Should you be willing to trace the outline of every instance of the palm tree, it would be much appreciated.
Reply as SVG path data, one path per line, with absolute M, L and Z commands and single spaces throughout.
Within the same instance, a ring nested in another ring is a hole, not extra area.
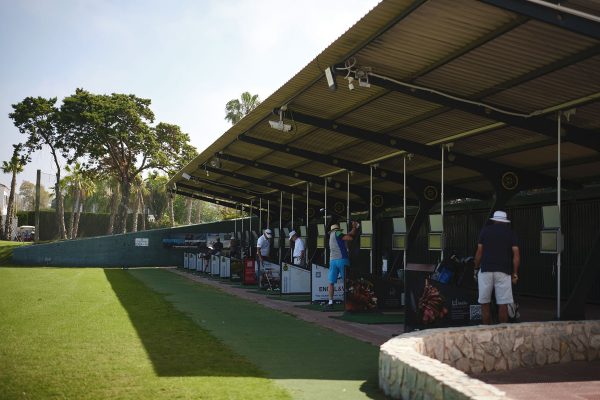
M 258 106 L 261 102 L 259 99 L 258 95 L 253 95 L 248 92 L 241 93 L 240 99 L 233 99 L 227 102 L 225 109 L 226 113 L 225 119 L 229 121 L 234 125 L 241 120 L 244 116 L 248 114 Z
M 146 216 L 145 213 L 145 207 L 144 198 L 148 193 L 145 180 L 140 177 L 136 177 L 133 185 L 134 203 L 133 221 L 132 232 L 137 232 L 138 228 L 138 216 L 141 209 L 142 215 L 142 230 L 146 230 L 145 223 Z
M 7 214 L 4 229 L 4 240 L 12 240 L 13 230 L 13 222 L 16 211 L 15 203 L 16 183 L 16 176 L 23 171 L 24 167 L 29 161 L 29 156 L 26 154 L 21 154 L 23 147 L 22 143 L 17 145 L 13 145 L 13 154 L 10 161 L 4 161 L 1 168 L 4 173 L 11 173 L 12 175 L 9 198 L 7 208 Z
M 70 174 L 63 179 L 62 184 L 65 188 L 69 188 L 73 195 L 73 207 L 68 228 L 68 237 L 74 240 L 77 236 L 79 222 L 80 218 L 81 210 L 87 197 L 92 194 L 95 189 L 95 184 L 89 171 L 84 170 L 79 162 L 76 162 L 72 168 L 68 164 L 64 169 Z

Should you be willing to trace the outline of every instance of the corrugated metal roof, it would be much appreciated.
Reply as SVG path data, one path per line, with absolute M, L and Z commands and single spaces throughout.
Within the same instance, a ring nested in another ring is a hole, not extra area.
M 328 90 L 322 69 L 355 57 L 361 66 L 371 67 L 375 73 L 400 81 L 416 84 L 474 101 L 483 101 L 493 105 L 525 113 L 571 102 L 584 102 L 569 123 L 580 128 L 596 130 L 585 134 L 597 137 L 600 126 L 600 53 L 600 41 L 479 2 L 470 0 L 433 0 L 422 2 L 384 0 L 367 15 L 240 122 L 229 130 L 173 178 L 170 183 L 180 181 L 182 171 L 199 174 L 202 165 L 220 152 L 284 168 L 281 174 L 224 161 L 223 168 L 250 176 L 287 185 L 300 182 L 289 171 L 293 169 L 317 177 L 342 172 L 338 179 L 344 181 L 346 172 L 326 162 L 333 156 L 359 164 L 378 162 L 381 168 L 402 173 L 403 147 L 374 143 L 385 134 L 439 149 L 440 143 L 454 142 L 453 152 L 480 158 L 483 165 L 490 159 L 511 169 L 524 169 L 535 173 L 556 158 L 555 146 L 548 145 L 554 137 L 552 132 L 539 132 L 507 125 L 438 99 L 421 99 L 411 93 L 399 93 L 371 85 L 370 89 L 357 86 L 351 92 L 341 70 L 336 77 L 338 87 L 336 91 Z M 493 190 L 482 169 L 448 163 L 445 173 L 447 184 L 489 196 Z M 562 144 L 568 177 L 597 177 L 598 173 L 574 174 L 583 170 L 577 163 L 593 168 L 600 144 L 596 149 L 570 143 Z M 436 183 L 440 181 L 440 157 L 430 158 L 417 153 L 407 165 L 408 174 Z M 277 144 L 285 144 L 325 156 L 320 162 L 236 140 L 242 134 Z M 286 121 L 294 126 L 293 132 L 285 133 L 271 129 L 267 121 L 277 119 L 270 110 L 287 104 Z M 386 179 L 375 179 L 374 186 L 379 191 L 397 194 L 403 191 L 401 183 Z M 294 121 L 294 112 L 328 120 L 328 129 Z M 356 172 L 352 179 L 352 186 L 369 188 L 368 176 Z M 593 3 L 577 0 L 569 3 L 582 9 L 595 9 Z M 223 182 L 251 188 L 253 184 L 223 177 Z M 351 134 L 336 130 L 337 123 L 356 128 Z M 313 192 L 318 193 L 324 189 L 317 183 Z M 331 191 L 343 197 L 345 190 Z M 547 116 L 551 122 L 555 113 Z

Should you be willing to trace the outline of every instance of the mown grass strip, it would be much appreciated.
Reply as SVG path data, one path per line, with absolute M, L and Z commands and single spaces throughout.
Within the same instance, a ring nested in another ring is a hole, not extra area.
M 132 269 L 128 272 L 162 295 L 201 326 L 207 329 L 237 353 L 241 354 L 291 392 L 293 398 L 304 399 L 325 398 L 329 400 L 345 399 L 383 398 L 377 383 L 379 348 L 298 319 L 293 316 L 279 312 L 225 293 L 218 289 L 197 283 L 168 271 L 156 269 Z
M 0 268 L 0 399 L 90 398 L 151 399 L 290 399 L 289 393 L 265 377 L 265 372 L 193 322 L 169 302 L 123 270 L 36 268 Z

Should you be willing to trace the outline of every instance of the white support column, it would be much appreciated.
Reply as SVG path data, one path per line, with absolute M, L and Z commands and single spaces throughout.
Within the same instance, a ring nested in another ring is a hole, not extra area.
M 290 229 L 293 230 L 294 228 L 294 195 L 292 192 L 291 197 L 291 224 Z M 291 242 L 290 244 L 290 262 L 293 263 L 293 254 Z M 284 239 L 287 240 L 289 240 L 289 238 Z
M 562 219 L 561 208 L 561 124 L 562 112 L 559 110 L 557 120 L 557 202 L 559 218 L 559 226 L 561 226 Z M 560 250 L 557 254 L 557 306 L 556 316 L 559 321 L 561 317 L 560 308 L 561 310 L 561 253 Z M 558 234 L 561 235 L 562 231 L 560 228 Z
M 370 169 L 370 188 L 369 211 L 369 218 L 371 222 L 372 227 L 376 226 L 373 220 L 373 167 L 371 164 Z M 373 272 L 373 252 L 372 247 L 373 241 L 372 239 L 371 245 L 369 261 L 369 266 L 370 274 L 374 273 Z M 372 235 L 374 236 L 374 231 Z
M 308 243 L 309 220 L 309 182 L 306 182 L 306 221 L 305 221 L 307 236 L 308 237 L 304 238 L 305 242 L 305 257 L 306 263 L 304 263 L 308 266 L 309 257 L 308 259 L 309 252 Z
M 407 212 L 407 208 L 406 210 L 407 205 L 406 188 L 406 156 L 404 156 L 403 159 L 403 215 L 405 223 L 406 225 Z M 403 252 L 403 266 L 404 270 L 403 275 L 404 273 L 403 281 L 406 282 L 405 275 L 406 277 L 405 270 L 406 272 L 407 254 L 407 246 L 405 246 L 405 248 Z M 407 244 L 407 241 L 404 243 Z M 406 285 L 405 284 L 405 289 L 406 289 Z
M 270 226 L 270 200 L 268 200 L 267 203 L 267 226 L 265 227 L 269 228 Z
M 350 230 L 350 171 L 347 171 L 347 217 L 347 225 Z
M 324 178 L 324 229 L 326 233 L 327 231 L 327 211 L 328 213 L 327 206 L 327 178 Z M 326 243 L 324 247 L 323 246 L 324 251 L 324 255 L 323 262 L 324 265 L 327 265 L 327 252 Z
M 282 228 L 282 217 L 283 197 L 283 192 L 280 192 L 280 198 L 279 219 L 279 265 L 281 265 L 282 257 L 282 246 L 283 244 L 281 240 Z
M 440 211 L 442 222 L 442 233 L 443 231 L 440 256 L 440 261 L 444 259 L 444 220 L 444 183 L 445 161 L 445 148 L 442 144 L 441 151 L 441 182 L 440 205 Z
M 250 216 L 249 223 L 249 240 L 248 247 L 251 248 L 253 239 L 252 230 L 253 204 L 253 200 L 251 200 L 249 218 Z
M 260 236 L 262 233 L 262 198 L 259 198 L 259 224 L 258 235 Z
M 237 241 L 237 204 L 235 204 L 235 210 L 234 227 L 234 233 L 236 237 L 235 238 Z M 208 246 L 208 243 L 207 244 Z

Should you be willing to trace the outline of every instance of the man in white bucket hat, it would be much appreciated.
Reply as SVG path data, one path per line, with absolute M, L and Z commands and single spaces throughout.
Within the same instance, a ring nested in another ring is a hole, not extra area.
M 495 211 L 491 220 L 493 224 L 484 227 L 480 233 L 477 250 L 475 256 L 475 268 L 479 270 L 478 278 L 479 294 L 479 302 L 482 306 L 482 319 L 484 324 L 491 324 L 490 306 L 492 290 L 495 291 L 496 302 L 499 308 L 498 313 L 500 323 L 508 322 L 508 305 L 513 304 L 512 285 L 518 281 L 518 271 L 520 263 L 520 255 L 517 236 L 510 228 L 510 222 L 505 211 Z

